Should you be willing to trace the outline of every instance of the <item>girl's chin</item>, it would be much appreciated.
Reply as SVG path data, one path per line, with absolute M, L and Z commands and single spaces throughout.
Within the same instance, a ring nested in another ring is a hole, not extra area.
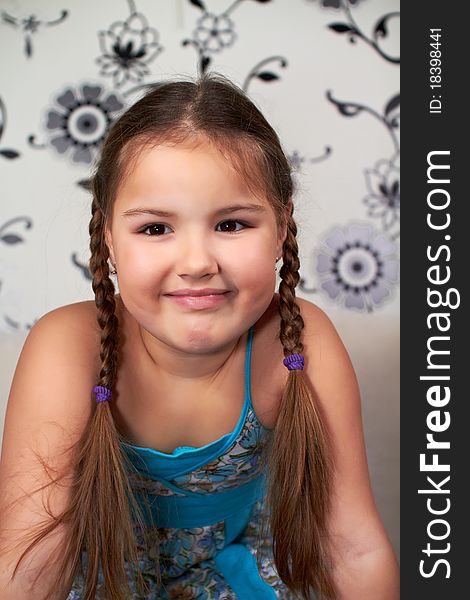
M 230 326 L 226 319 L 221 323 L 216 323 L 212 318 L 211 322 L 199 323 L 194 323 L 186 327 L 182 324 L 174 331 L 170 333 L 170 338 L 178 348 L 182 351 L 190 353 L 208 353 L 215 352 L 226 346 L 234 343 L 244 332 L 239 333 L 236 327 Z

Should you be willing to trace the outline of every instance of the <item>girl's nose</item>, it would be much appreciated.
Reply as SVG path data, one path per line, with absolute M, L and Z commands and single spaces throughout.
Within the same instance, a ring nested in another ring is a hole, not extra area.
M 218 262 L 215 255 L 214 249 L 210 247 L 206 236 L 192 237 L 180 246 L 178 254 L 176 268 L 178 276 L 187 276 L 199 278 L 211 274 L 216 274 L 219 269 Z

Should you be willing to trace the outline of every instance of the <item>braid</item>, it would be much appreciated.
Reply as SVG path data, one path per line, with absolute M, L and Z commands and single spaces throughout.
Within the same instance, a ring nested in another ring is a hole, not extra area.
M 300 338 L 304 325 L 303 319 L 300 313 L 300 309 L 296 301 L 295 289 L 299 280 L 299 274 L 300 262 L 298 256 L 298 246 L 296 237 L 297 233 L 297 227 L 291 213 L 288 219 L 287 228 L 287 234 L 283 249 L 283 264 L 280 271 L 281 282 L 279 288 L 280 297 L 279 312 L 281 317 L 280 340 L 283 347 L 285 356 L 296 353 L 302 354 L 303 350 L 303 345 Z
M 104 242 L 104 216 L 95 199 L 93 199 L 92 208 L 92 216 L 89 226 L 91 255 L 89 265 L 92 278 L 92 286 L 95 296 L 95 302 L 97 309 L 97 318 L 101 331 L 101 341 L 100 356 L 102 364 L 98 384 L 112 389 L 116 378 L 118 334 L 118 322 L 115 312 L 116 306 L 114 285 L 108 274 L 109 272 L 107 261 L 109 257 L 109 252 L 107 246 Z
M 146 587 L 138 567 L 138 551 L 132 523 L 130 501 L 138 523 L 143 522 L 139 510 L 134 499 L 125 466 L 127 462 L 120 445 L 120 437 L 117 431 L 108 402 L 100 402 L 95 407 L 83 436 L 77 463 L 76 480 L 71 510 L 74 517 L 80 508 L 81 519 L 72 519 L 72 539 L 76 540 L 75 562 L 79 551 L 86 551 L 87 561 L 86 586 L 84 600 L 91 600 L 96 595 L 100 566 L 103 573 L 106 592 L 112 600 L 122 600 L 129 591 L 124 560 L 129 559 L 137 574 L 138 586 Z M 97 320 L 101 329 L 101 342 L 100 349 L 101 367 L 98 384 L 112 389 L 116 379 L 117 362 L 118 322 L 115 312 L 114 284 L 109 277 L 107 262 L 109 252 L 104 240 L 104 216 L 95 199 L 93 199 L 91 220 L 89 225 L 91 258 L 89 262 L 97 312 Z M 113 490 L 113 506 L 109 505 L 109 490 Z
M 312 591 L 317 592 L 319 598 L 335 598 L 335 591 L 328 564 L 326 523 L 331 485 L 331 468 L 326 432 L 313 396 L 302 370 L 291 370 L 288 376 L 273 437 L 269 460 L 268 494 L 274 557 L 277 570 L 282 579 L 292 591 L 301 593 L 303 598 L 311 598 Z M 283 246 L 283 265 L 281 272 L 279 312 L 281 317 L 280 338 L 285 356 L 303 351 L 303 345 L 300 339 L 304 324 L 295 295 L 295 288 L 299 280 L 299 268 L 298 247 L 296 239 L 297 227 L 291 214 L 288 219 L 287 235 Z

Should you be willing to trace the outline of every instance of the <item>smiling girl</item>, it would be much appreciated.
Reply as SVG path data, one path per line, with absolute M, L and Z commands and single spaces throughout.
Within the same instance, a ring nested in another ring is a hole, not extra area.
M 93 198 L 90 228 L 90 265 L 95 301 L 64 306 L 45 315 L 31 330 L 19 360 L 8 401 L 0 475 L 0 587 L 2 599 L 163 598 L 200 599 L 329 598 L 353 600 L 397 600 L 397 564 L 372 496 L 363 439 L 358 384 L 347 352 L 328 316 L 314 304 L 295 297 L 299 268 L 291 168 L 275 132 L 249 98 L 225 77 L 212 73 L 193 80 L 159 82 L 112 126 L 92 180 Z M 276 290 L 277 263 L 281 260 L 279 294 Z

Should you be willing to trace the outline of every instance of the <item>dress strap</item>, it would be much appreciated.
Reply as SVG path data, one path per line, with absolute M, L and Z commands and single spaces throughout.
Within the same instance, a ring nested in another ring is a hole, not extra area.
M 245 404 L 251 405 L 251 357 L 252 343 L 254 332 L 254 324 L 249 329 L 247 342 L 245 362 Z

